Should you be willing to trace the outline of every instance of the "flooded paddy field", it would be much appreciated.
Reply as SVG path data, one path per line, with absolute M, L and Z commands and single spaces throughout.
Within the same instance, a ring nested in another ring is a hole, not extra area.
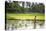
M 6 30 L 10 31 L 15 30 L 24 30 L 37 29 L 44 29 L 44 20 L 45 22 L 44 18 L 45 18 L 44 14 L 40 14 L 40 15 L 36 13 L 32 14 L 7 14 L 6 23 L 5 22 L 6 28 L 5 26 Z M 36 14 L 36 18 L 35 16 Z M 34 14 L 35 14 L 35 15 L 34 16 Z
M 44 26 L 44 21 L 39 21 L 37 20 L 35 24 L 34 21 L 33 21 L 29 19 L 16 19 L 14 20 L 7 20 L 6 23 L 6 30 L 20 30 L 31 29 L 41 29 L 42 28 L 43 30 Z

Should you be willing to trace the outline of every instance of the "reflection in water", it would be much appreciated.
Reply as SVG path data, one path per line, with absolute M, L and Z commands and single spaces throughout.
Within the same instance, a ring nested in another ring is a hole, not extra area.
M 6 26 L 6 30 L 16 30 L 20 29 L 18 30 L 25 29 L 33 29 L 34 27 L 34 21 L 30 21 L 22 20 L 24 21 L 20 20 L 10 20 L 12 21 L 8 20 Z M 44 23 L 45 22 L 40 21 L 36 21 L 36 27 L 34 28 L 42 28 Z

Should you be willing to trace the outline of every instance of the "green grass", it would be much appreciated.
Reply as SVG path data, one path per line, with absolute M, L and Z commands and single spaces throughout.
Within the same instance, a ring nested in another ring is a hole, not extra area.
M 35 15 L 36 17 L 36 19 L 44 20 L 45 19 L 45 15 L 41 13 L 37 13 L 25 14 L 17 14 L 13 13 L 15 14 L 9 14 L 5 15 L 7 16 L 7 19 L 34 19 Z

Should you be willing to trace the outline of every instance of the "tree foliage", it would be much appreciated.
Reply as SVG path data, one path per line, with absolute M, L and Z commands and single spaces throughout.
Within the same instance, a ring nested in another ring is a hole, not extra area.
M 11 13 L 32 13 L 36 12 L 40 13 L 44 13 L 45 9 L 44 11 L 44 4 L 41 3 L 37 4 L 32 3 L 32 6 L 30 8 L 26 8 L 22 7 L 18 4 L 18 1 L 14 1 L 10 3 L 9 4 L 6 0 L 5 2 L 5 6 L 6 12 Z M 30 5 L 29 4 L 29 6 L 30 6 Z

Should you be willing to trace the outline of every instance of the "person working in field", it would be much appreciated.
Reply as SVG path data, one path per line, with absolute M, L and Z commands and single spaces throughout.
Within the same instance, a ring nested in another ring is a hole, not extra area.
M 34 18 L 34 29 L 36 29 L 36 15 Z

